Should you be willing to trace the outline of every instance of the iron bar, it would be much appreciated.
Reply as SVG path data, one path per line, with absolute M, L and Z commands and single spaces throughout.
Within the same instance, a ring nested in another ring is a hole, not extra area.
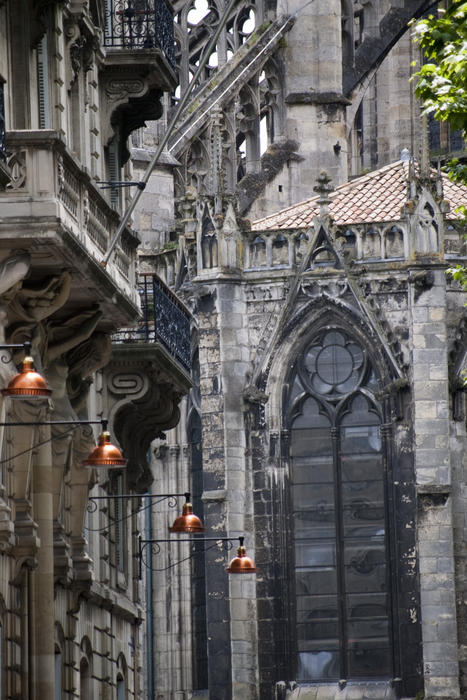
M 65 425 L 96 425 L 101 424 L 105 432 L 107 425 L 107 420 L 78 420 L 67 420 L 45 421 L 5 422 L 0 422 L 0 426 L 10 426 L 14 427 L 23 426 L 42 426 Z
M 142 498 L 155 499 L 157 498 L 164 499 L 184 497 L 189 501 L 190 495 L 189 491 L 184 493 L 158 494 L 121 494 L 101 496 L 90 496 L 88 500 L 100 500 L 119 499 Z
M 146 186 L 146 183 L 138 181 L 117 181 L 110 180 L 106 181 L 97 181 L 97 183 L 100 187 L 100 189 L 109 189 L 127 187 L 135 186 L 142 190 L 144 190 Z

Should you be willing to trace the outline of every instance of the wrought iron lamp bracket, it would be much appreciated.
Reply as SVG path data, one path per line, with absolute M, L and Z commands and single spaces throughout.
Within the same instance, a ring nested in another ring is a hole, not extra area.
M 7 364 L 12 361 L 13 350 L 20 349 L 24 349 L 27 356 L 31 354 L 31 341 L 25 341 L 24 343 L 12 344 L 0 344 L 0 351 L 9 351 L 7 355 L 0 353 L 0 360 L 3 364 Z
M 182 563 L 191 559 L 197 554 L 214 548 L 217 544 L 221 543 L 225 546 L 227 551 L 231 550 L 234 546 L 234 542 L 238 541 L 241 548 L 243 545 L 244 537 L 200 537 L 196 535 L 192 537 L 182 538 L 147 539 L 138 538 L 139 545 L 137 554 L 135 555 L 139 561 L 139 580 L 142 580 L 142 564 L 151 571 L 162 572 L 170 569 Z M 166 567 L 158 568 L 152 566 L 150 561 L 145 558 L 145 551 L 149 548 L 150 554 L 156 556 L 160 554 L 162 550 L 160 545 L 166 543 L 178 543 L 181 542 L 192 543 L 191 551 L 188 556 L 171 564 Z M 210 546 L 205 547 L 201 550 L 195 549 L 195 543 L 204 543 L 209 542 L 214 543 Z
M 149 503 L 141 503 L 137 508 L 121 518 L 116 519 L 112 519 L 112 524 L 120 523 L 136 514 L 152 508 L 152 506 L 167 501 L 168 508 L 175 508 L 178 503 L 178 498 L 184 497 L 188 503 L 190 496 L 190 492 L 183 493 L 157 494 L 111 494 L 99 496 L 90 496 L 86 507 L 87 513 L 93 513 L 97 511 L 98 505 L 100 501 L 109 502 L 126 502 L 130 500 L 141 499 L 144 501 L 149 501 Z M 107 525 L 102 528 L 94 528 L 84 527 L 88 532 L 100 532 L 107 531 L 109 526 Z

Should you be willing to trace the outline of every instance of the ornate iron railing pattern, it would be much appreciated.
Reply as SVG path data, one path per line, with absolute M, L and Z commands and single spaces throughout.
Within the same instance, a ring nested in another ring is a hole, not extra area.
M 157 48 L 161 49 L 172 66 L 175 66 L 174 24 L 172 13 L 166 4 L 164 0 L 106 0 L 107 13 L 104 45 L 109 47 L 133 49 L 146 49 Z
M 153 343 L 160 342 L 169 352 L 188 372 L 191 365 L 190 340 L 190 314 L 177 297 L 156 274 L 149 273 L 142 273 L 139 277 L 139 292 L 141 301 L 142 319 L 138 327 L 122 329 L 111 337 L 114 343 Z
M 6 129 L 5 122 L 4 99 L 4 83 L 0 77 L 0 161 L 6 164 Z

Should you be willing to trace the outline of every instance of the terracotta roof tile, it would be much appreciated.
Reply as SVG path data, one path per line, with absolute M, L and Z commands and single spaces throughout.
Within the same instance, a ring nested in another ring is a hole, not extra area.
M 344 225 L 375 222 L 397 221 L 401 219 L 401 209 L 407 198 L 408 178 L 408 169 L 409 165 L 407 161 L 399 161 L 350 181 L 336 188 L 330 195 L 330 214 L 336 225 Z M 314 197 L 254 222 L 251 229 L 258 231 L 264 230 L 305 228 L 312 225 L 314 216 L 319 214 L 318 196 Z M 456 220 L 455 209 L 462 204 L 467 206 L 467 187 L 450 181 L 444 173 L 442 173 L 444 196 L 452 208 L 445 218 Z

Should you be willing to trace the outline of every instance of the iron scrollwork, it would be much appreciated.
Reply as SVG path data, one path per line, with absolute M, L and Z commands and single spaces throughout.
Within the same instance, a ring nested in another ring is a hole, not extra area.
M 108 8 L 105 38 L 105 45 L 116 48 L 139 49 L 146 49 L 159 48 L 165 55 L 171 66 L 175 65 L 174 31 L 172 14 L 164 0 L 108 0 Z
M 193 538 L 148 540 L 139 539 L 139 551 L 137 556 L 139 560 L 139 578 L 142 579 L 142 566 L 152 571 L 159 572 L 166 571 L 182 563 L 191 559 L 198 554 L 221 546 L 225 551 L 229 551 L 234 547 L 233 541 L 240 538 L 191 537 Z M 179 542 L 189 543 L 189 547 L 190 551 L 188 555 L 176 561 L 170 563 L 166 566 L 161 567 L 153 566 L 152 561 L 153 556 L 157 556 L 161 554 L 162 550 L 161 544 L 173 544 L 174 542 L 181 543 Z M 209 545 L 205 544 L 210 541 Z
M 190 344 L 190 315 L 177 298 L 156 275 L 146 274 L 140 276 L 139 292 L 141 303 L 142 318 L 137 328 L 122 329 L 112 337 L 114 343 L 153 343 L 160 342 L 185 369 L 189 370 L 191 365 Z

